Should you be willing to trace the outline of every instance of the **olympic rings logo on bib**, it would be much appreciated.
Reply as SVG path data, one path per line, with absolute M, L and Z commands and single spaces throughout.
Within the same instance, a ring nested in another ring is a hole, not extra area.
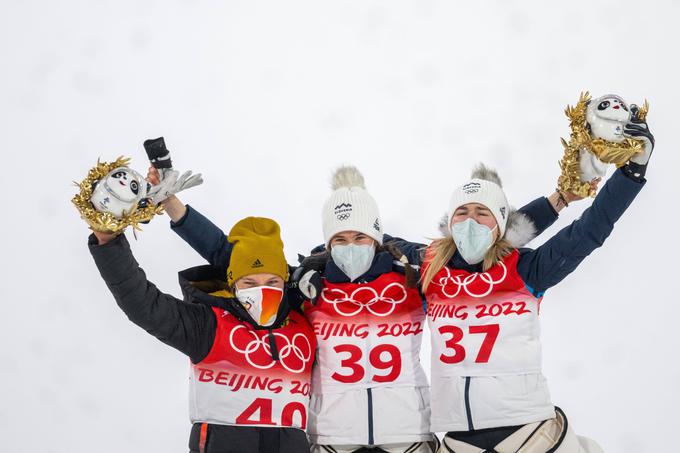
M 271 349 L 266 335 L 260 337 L 254 332 L 248 330 L 244 325 L 237 325 L 231 332 L 229 336 L 230 344 L 234 351 L 243 354 L 247 362 L 253 367 L 264 370 L 272 368 L 276 362 L 271 355 Z M 304 371 L 307 364 L 311 360 L 313 353 L 310 343 L 306 336 L 300 333 L 294 334 L 291 340 L 284 335 L 273 331 L 274 337 L 282 339 L 286 344 L 278 350 L 279 358 L 278 362 L 287 370 L 292 373 L 300 373 Z M 242 339 L 235 338 L 235 333 L 241 329 L 250 334 L 251 339 L 244 345 Z
M 391 315 L 399 304 L 403 303 L 407 298 L 407 292 L 404 286 L 397 282 L 393 282 L 388 285 L 379 292 L 375 289 L 369 286 L 361 286 L 357 288 L 349 294 L 345 291 L 339 288 L 324 288 L 321 294 L 321 298 L 326 302 L 333 305 L 336 312 L 341 315 L 349 317 L 361 313 L 364 309 L 375 316 L 385 317 Z
M 473 273 L 463 277 L 460 275 L 452 275 L 448 267 L 444 267 L 445 275 L 432 283 L 441 287 L 441 291 L 443 295 L 449 298 L 454 298 L 458 296 L 462 290 L 469 296 L 475 298 L 482 298 L 488 296 L 493 290 L 495 285 L 502 283 L 508 275 L 507 268 L 503 262 L 499 262 L 499 267 L 503 270 L 502 274 L 498 280 L 494 280 L 490 273 L 486 272 L 482 273 Z M 477 281 L 482 281 L 474 287 L 482 290 L 476 292 L 469 288 Z M 449 290 L 453 285 L 456 291 L 452 293 Z

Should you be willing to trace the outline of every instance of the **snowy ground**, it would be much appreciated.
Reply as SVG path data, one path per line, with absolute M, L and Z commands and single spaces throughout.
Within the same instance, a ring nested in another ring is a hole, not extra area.
M 146 169 L 141 141 L 164 134 L 178 168 L 202 171 L 207 183 L 183 197 L 226 229 L 245 215 L 271 216 L 281 223 L 289 259 L 321 241 L 320 207 L 328 192 L 328 175 L 335 164 L 354 163 L 363 170 L 370 190 L 380 204 L 387 232 L 416 240 L 433 237 L 450 192 L 479 160 L 501 169 L 509 196 L 517 206 L 554 189 L 561 152 L 558 138 L 569 133 L 562 111 L 585 88 L 596 94 L 616 91 L 632 101 L 651 100 L 649 121 L 658 143 L 648 174 L 650 182 L 605 245 L 544 299 L 542 315 L 545 366 L 554 402 L 565 410 L 577 431 L 597 439 L 609 453 L 668 451 L 667 434 L 674 433 L 680 404 L 677 321 L 680 310 L 672 288 L 677 260 L 678 141 L 672 123 L 680 106 L 678 49 L 680 5 L 674 1 L 468 2 L 440 1 L 75 1 L 53 2 L 3 0 L 0 16 L 0 145 L 6 174 L 0 180 L 3 196 L 0 344 L 0 436 L 3 452 L 185 452 L 188 436 L 187 396 L 188 360 L 131 324 L 121 313 L 98 276 L 85 245 L 87 230 L 69 201 L 75 191 L 70 182 L 82 178 L 98 157 L 132 156 L 135 168 Z M 151 279 L 166 291 L 179 295 L 176 272 L 201 260 L 170 231 L 165 218 L 153 221 L 132 247 Z M 571 207 L 535 245 L 578 216 L 590 201 Z

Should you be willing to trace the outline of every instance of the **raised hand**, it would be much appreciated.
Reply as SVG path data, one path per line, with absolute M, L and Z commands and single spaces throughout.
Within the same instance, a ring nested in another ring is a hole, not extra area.
M 148 157 L 152 165 L 147 176 L 148 180 L 153 186 L 148 192 L 153 204 L 158 204 L 184 190 L 194 187 L 203 183 L 201 173 L 194 175 L 190 170 L 180 175 L 179 172 L 173 169 L 170 153 L 167 149 L 163 137 L 155 139 L 145 140 L 144 147 Z
M 171 169 L 164 169 L 162 170 L 156 170 L 160 176 L 160 182 L 152 187 L 148 192 L 153 204 L 157 204 L 182 191 L 199 185 L 203 183 L 202 174 L 193 175 L 191 170 L 180 175 L 178 171 Z
M 655 144 L 655 140 L 653 134 L 649 130 L 647 123 L 639 118 L 639 107 L 633 103 L 630 108 L 631 112 L 631 120 L 624 128 L 624 135 L 630 138 L 641 140 L 644 142 L 644 151 L 633 156 L 630 161 L 638 165 L 643 166 L 647 165 L 651 156 Z
M 310 300 L 313 305 L 315 305 L 318 297 L 320 294 L 323 286 L 320 273 L 314 270 L 307 270 L 303 267 L 298 267 L 292 277 L 293 282 L 297 283 L 297 288 L 306 299 Z

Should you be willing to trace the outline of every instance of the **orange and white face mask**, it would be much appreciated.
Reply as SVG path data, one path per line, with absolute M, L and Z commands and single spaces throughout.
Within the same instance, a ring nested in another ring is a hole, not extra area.
M 283 296 L 283 290 L 279 288 L 267 286 L 259 286 L 243 289 L 236 289 L 235 293 L 236 297 L 248 312 L 255 322 L 262 326 L 266 327 L 272 325 L 276 319 Z

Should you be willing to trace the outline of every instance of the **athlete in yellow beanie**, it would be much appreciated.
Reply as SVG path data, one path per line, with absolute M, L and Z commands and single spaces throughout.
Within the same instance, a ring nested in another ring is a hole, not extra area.
M 230 261 L 227 272 L 227 279 L 229 286 L 233 287 L 235 282 L 243 277 L 254 274 L 272 274 L 279 277 L 286 282 L 288 278 L 288 268 L 283 251 L 283 243 L 280 237 L 280 226 L 273 220 L 268 218 L 254 217 L 247 217 L 235 224 L 228 235 L 228 241 L 233 244 Z
M 231 257 L 227 271 L 227 283 L 231 291 L 215 293 L 213 295 L 230 297 L 232 293 L 241 302 L 256 324 L 263 326 L 270 326 L 276 319 L 284 293 L 284 284 L 288 277 L 288 268 L 283 251 L 283 243 L 280 237 L 280 227 L 274 220 L 260 217 L 248 217 L 237 222 L 229 233 L 228 240 L 232 245 Z

